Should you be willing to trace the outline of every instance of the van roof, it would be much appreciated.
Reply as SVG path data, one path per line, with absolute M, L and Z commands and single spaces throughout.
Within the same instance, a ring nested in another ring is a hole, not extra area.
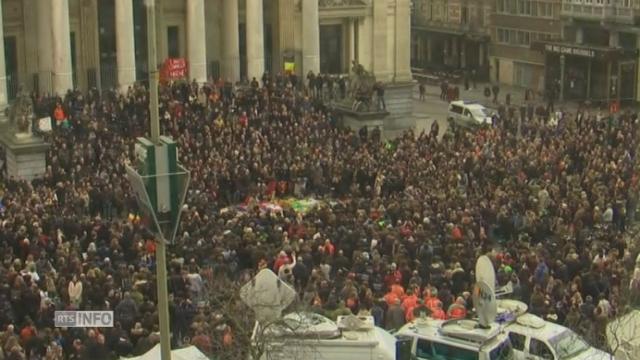
M 566 331 L 568 329 L 556 323 L 547 321 L 535 315 L 528 313 L 519 316 L 506 327 L 508 331 L 514 331 L 529 335 L 532 337 L 537 338 L 550 339 Z
M 401 335 L 418 336 L 423 339 L 445 342 L 451 342 L 470 349 L 478 349 L 490 342 L 498 336 L 502 330 L 500 325 L 496 323 L 492 323 L 488 329 L 478 328 L 478 321 L 468 319 L 443 321 L 441 320 L 421 320 L 417 319 L 401 328 L 397 335 Z
M 461 106 L 469 108 L 484 108 L 486 107 L 476 101 L 462 100 L 458 100 L 454 101 L 451 101 L 450 104 L 453 105 Z

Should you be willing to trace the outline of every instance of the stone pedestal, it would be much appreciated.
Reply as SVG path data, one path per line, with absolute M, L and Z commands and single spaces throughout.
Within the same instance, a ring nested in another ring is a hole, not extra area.
M 378 126 L 387 138 L 400 134 L 406 130 L 415 129 L 416 124 L 416 120 L 413 114 L 413 101 L 412 94 L 414 87 L 414 82 L 410 82 L 389 83 L 385 84 L 385 95 L 386 111 L 375 111 L 377 100 L 374 94 L 372 98 L 371 108 L 367 111 L 356 111 L 352 109 L 352 100 L 345 100 L 335 104 L 335 110 L 341 117 L 340 125 L 349 127 L 355 130 L 367 126 L 370 130 Z
M 389 112 L 365 111 L 354 111 L 350 106 L 349 102 L 338 103 L 335 107 L 336 113 L 340 115 L 339 126 L 352 128 L 350 129 L 357 131 L 361 128 L 366 126 L 370 131 L 376 127 L 379 127 L 381 131 L 384 131 L 385 119 L 389 116 Z
M 4 126 L 0 130 L 0 145 L 5 149 L 6 157 L 7 172 L 9 177 L 30 181 L 39 176 L 44 175 L 46 168 L 46 153 L 50 145 L 42 139 L 38 137 L 25 134 L 15 134 Z
M 413 116 L 413 100 L 412 95 L 414 87 L 414 83 L 409 81 L 410 82 L 392 83 L 387 83 L 385 86 L 385 99 L 387 111 L 389 112 L 389 116 L 384 121 L 385 125 L 384 126 L 385 130 L 407 130 L 411 128 L 415 128 L 415 119 Z

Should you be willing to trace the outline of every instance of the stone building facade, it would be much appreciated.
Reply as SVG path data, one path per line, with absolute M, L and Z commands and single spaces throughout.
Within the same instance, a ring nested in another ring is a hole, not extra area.
M 487 79 L 489 66 L 488 54 L 490 35 L 490 24 L 492 4 L 495 0 L 415 0 L 413 3 L 414 9 L 412 21 L 413 25 L 412 42 L 413 49 L 412 66 L 423 69 L 452 71 L 459 70 L 475 70 L 480 79 Z
M 298 75 L 303 76 L 309 72 L 348 73 L 352 59 L 374 71 L 379 79 L 386 82 L 405 82 L 411 80 L 410 57 L 410 0 L 156 0 L 158 63 L 170 57 L 187 59 L 190 80 L 202 81 L 219 76 L 233 80 L 244 78 L 261 77 L 264 71 L 283 72 L 285 62 L 293 62 Z M 4 71 L 5 98 L 14 96 L 19 86 L 47 93 L 64 93 L 70 88 L 99 88 L 122 87 L 147 78 L 146 9 L 144 0 L 1 0 L 3 40 L 6 62 L 0 69 Z

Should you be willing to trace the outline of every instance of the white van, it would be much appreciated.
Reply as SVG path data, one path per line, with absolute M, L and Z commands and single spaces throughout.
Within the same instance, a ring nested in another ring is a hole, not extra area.
M 476 102 L 468 101 L 458 100 L 450 102 L 447 117 L 448 122 L 453 125 L 468 128 L 472 128 L 485 125 L 492 125 L 491 111 L 482 105 Z
M 506 327 L 513 349 L 515 355 L 514 360 L 611 360 L 615 358 L 610 354 L 595 348 L 590 345 L 580 336 L 570 329 L 555 323 L 546 321 L 541 318 L 531 314 L 523 314 L 518 317 Z
M 532 314 L 527 313 L 528 305 L 516 300 L 505 299 L 498 301 L 498 311 L 507 323 L 506 329 L 513 348 L 514 360 L 611 360 L 615 358 L 610 354 L 593 347 L 572 330 L 558 324 L 550 322 Z
M 262 330 L 257 322 L 254 328 L 252 340 L 254 346 L 262 346 L 264 350 L 261 358 L 252 360 L 267 360 L 271 359 L 286 360 L 402 360 L 410 360 L 411 354 L 405 351 L 405 355 L 395 356 L 402 351 L 397 348 L 401 343 L 392 335 L 383 329 L 375 326 L 372 316 L 339 316 L 337 323 L 317 313 L 288 313 L 280 324 L 273 324 Z
M 486 329 L 479 327 L 478 321 L 472 320 L 433 320 L 419 319 L 402 327 L 395 335 L 400 339 L 412 338 L 411 349 L 415 359 L 422 360 L 513 360 L 512 348 L 508 337 L 499 324 L 493 323 Z

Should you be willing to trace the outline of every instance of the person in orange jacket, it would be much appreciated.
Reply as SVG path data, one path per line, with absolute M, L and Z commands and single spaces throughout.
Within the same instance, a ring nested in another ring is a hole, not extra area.
M 438 320 L 445 320 L 448 318 L 447 317 L 443 309 L 442 308 L 442 303 L 440 302 L 438 302 L 435 308 L 431 310 L 433 311 L 431 315 L 432 318 Z
M 384 295 L 384 301 L 388 304 L 386 305 L 391 306 L 395 304 L 396 302 L 396 300 L 400 300 L 400 299 L 396 293 L 392 291 L 389 291 L 388 293 Z
M 399 299 L 404 300 L 405 296 L 405 291 L 403 287 L 403 286 L 398 283 L 396 283 L 391 286 L 391 292 L 395 293 Z
M 430 288 L 425 291 L 426 293 L 424 297 L 424 301 L 425 305 L 433 311 L 435 310 L 438 305 L 442 308 L 442 303 L 437 296 L 438 294 L 437 289 L 435 288 Z
M 402 303 L 402 307 L 404 308 L 405 312 L 405 317 L 408 323 L 409 322 L 413 320 L 413 310 L 417 305 L 418 301 L 418 297 L 410 290 L 408 290 L 405 298 Z
M 461 297 L 458 297 L 456 301 L 456 302 L 451 305 L 450 306 L 447 312 L 447 316 L 452 319 L 462 319 L 466 317 L 467 313 L 465 300 Z

